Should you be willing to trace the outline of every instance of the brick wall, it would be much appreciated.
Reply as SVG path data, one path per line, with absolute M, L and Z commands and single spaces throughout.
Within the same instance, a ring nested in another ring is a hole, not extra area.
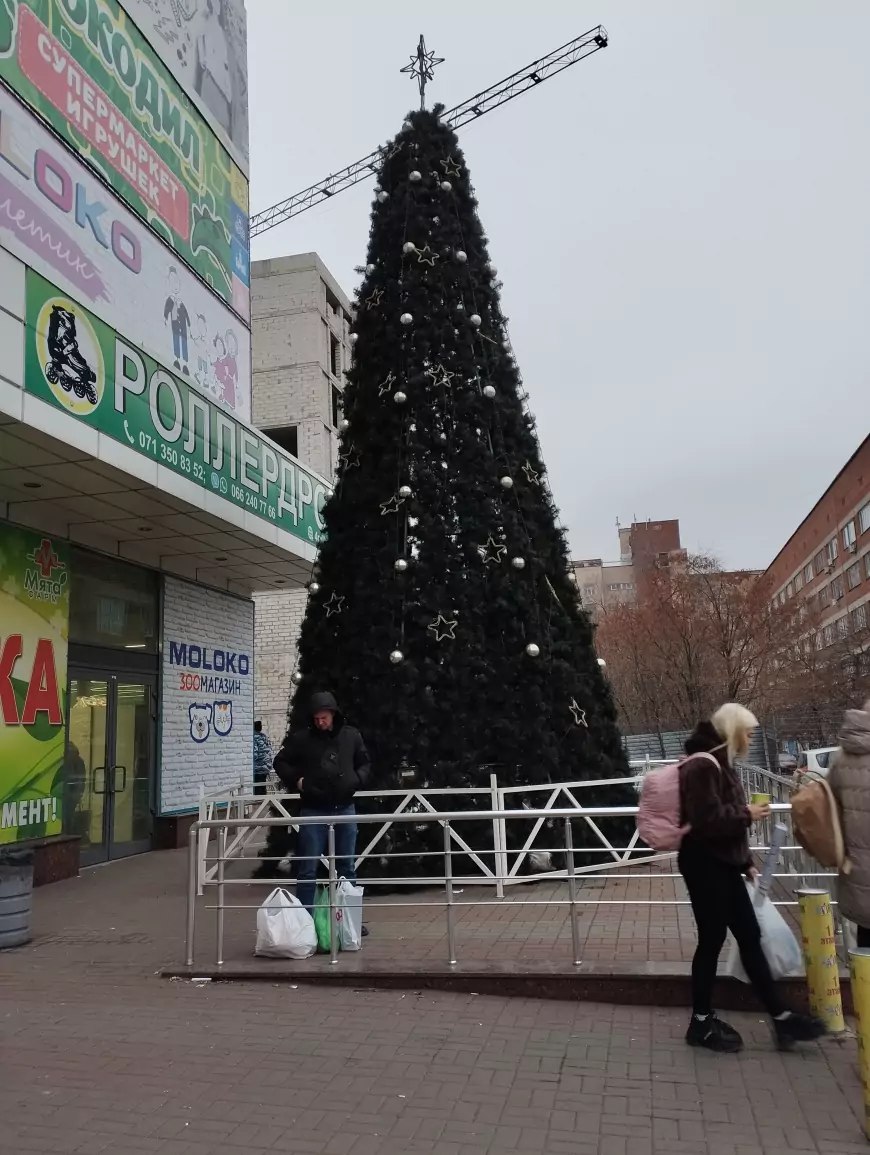
M 307 600 L 307 590 L 301 590 L 255 594 L 255 716 L 261 720 L 274 748 L 282 741 L 286 730 L 286 718 L 291 688 L 291 676 L 294 666 L 300 630 Z
M 201 782 L 207 791 L 220 790 L 252 779 L 255 662 L 253 602 L 167 577 L 164 585 L 161 715 L 161 749 L 160 812 L 164 814 L 197 807 Z M 241 673 L 240 655 L 247 657 L 248 673 Z M 186 665 L 178 649 L 185 645 Z

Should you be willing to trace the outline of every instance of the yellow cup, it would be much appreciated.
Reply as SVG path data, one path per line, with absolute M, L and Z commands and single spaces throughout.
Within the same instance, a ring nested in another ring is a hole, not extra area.
M 751 796 L 751 804 L 762 806 L 771 804 L 771 796 L 767 793 L 753 793 Z

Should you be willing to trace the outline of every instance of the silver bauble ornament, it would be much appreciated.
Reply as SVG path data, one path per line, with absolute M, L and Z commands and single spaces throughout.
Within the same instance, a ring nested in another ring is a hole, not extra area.
M 455 307 L 457 312 L 464 312 L 465 307 L 463 302 L 459 301 Z
M 408 567 L 408 562 L 403 558 L 398 558 L 394 564 L 394 568 L 396 572 L 403 573 L 407 571 Z
M 526 653 L 529 657 L 536 658 L 540 653 L 540 649 L 538 645 L 534 643 L 529 643 L 525 648 Z
M 366 267 L 366 275 L 372 275 L 375 271 L 376 267 L 374 263 L 369 263 Z
M 480 316 L 476 313 L 471 315 L 469 319 L 471 323 L 474 327 L 478 328 L 482 325 L 482 320 Z
M 354 345 L 358 342 L 358 334 L 353 332 L 348 335 L 349 344 Z
M 452 191 L 452 185 L 449 180 L 442 181 L 440 186 L 443 191 L 448 192 Z
M 607 663 L 606 662 L 603 658 L 598 658 L 597 663 L 601 668 L 605 668 Z
M 403 391 L 398 391 L 393 395 L 393 399 L 395 403 L 400 405 L 405 403 L 407 400 L 407 396 Z
M 463 250 L 458 250 L 455 255 L 458 262 L 463 264 L 467 262 L 467 255 Z
M 389 194 L 385 190 L 381 190 L 377 195 L 377 200 L 382 204 L 386 202 L 389 198 Z
M 568 580 L 574 585 L 578 584 L 578 578 L 576 573 L 572 571 L 568 576 Z
M 433 219 L 433 223 L 437 225 L 441 224 L 440 223 L 440 217 L 438 216 L 434 216 Z
M 413 128 L 412 122 L 407 118 L 403 123 L 403 129 L 406 130 Z
M 525 559 L 521 557 L 515 557 L 511 559 L 511 563 L 512 567 L 518 570 L 524 569 L 526 564 Z
M 317 594 L 320 590 L 320 586 L 318 582 L 312 581 L 309 586 L 309 592 L 312 594 Z
M 422 175 L 419 170 L 412 170 L 409 175 L 410 181 L 414 182 L 418 182 L 422 179 Z
M 395 665 L 401 664 L 405 658 L 401 650 L 395 650 L 390 653 L 389 658 L 390 662 Z
M 406 241 L 403 246 L 403 251 L 406 255 L 412 253 L 416 251 L 416 247 L 415 243 L 411 241 Z
M 403 313 L 400 318 L 401 325 L 410 326 L 413 322 L 413 316 L 409 313 Z
M 300 684 L 302 680 L 302 676 L 298 671 L 294 671 L 291 675 L 291 682 L 295 685 Z
M 409 499 L 412 495 L 412 490 L 410 486 L 404 485 L 399 488 L 398 493 L 399 497 L 403 499 Z
M 439 439 L 442 443 L 447 441 L 447 434 L 443 432 L 442 431 L 439 435 Z
M 496 394 L 496 390 L 492 385 L 488 385 L 483 388 L 483 395 L 489 399 L 495 398 Z
M 347 431 L 350 427 L 350 423 L 348 419 L 343 419 L 340 423 L 340 429 L 342 432 Z
M 509 341 L 506 340 L 502 342 L 502 346 L 505 351 L 510 351 L 511 346 Z
M 497 269 L 492 263 L 488 263 L 487 268 L 490 274 L 494 276 L 497 274 Z
M 500 483 L 503 488 L 507 489 L 511 489 L 514 483 L 511 477 L 506 475 L 500 478 Z
M 440 463 L 442 469 L 447 470 L 448 468 L 448 464 L 445 460 Z

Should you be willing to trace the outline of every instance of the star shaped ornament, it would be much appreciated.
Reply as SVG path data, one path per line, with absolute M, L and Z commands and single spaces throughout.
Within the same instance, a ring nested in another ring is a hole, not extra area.
M 428 244 L 420 248 L 416 249 L 415 253 L 418 263 L 428 265 L 433 268 L 438 256 L 433 252 Z
M 395 493 L 388 501 L 380 504 L 380 510 L 382 516 L 398 512 L 400 506 L 405 500 Z
M 452 380 L 456 374 L 446 370 L 440 363 L 426 370 L 426 375 L 431 377 L 433 385 L 439 387 L 450 388 Z
M 527 462 L 523 468 L 523 472 L 525 473 L 526 477 L 530 484 L 538 484 L 540 476 L 538 472 L 533 468 L 531 464 Z
M 458 624 L 457 620 L 449 620 L 439 613 L 438 617 L 426 628 L 435 634 L 435 639 L 439 642 L 446 639 L 455 640 L 455 630 Z
M 379 288 L 373 291 L 365 300 L 366 309 L 371 309 L 377 307 L 380 303 L 383 296 L 383 290 Z
M 454 176 L 459 177 L 461 174 L 461 170 L 457 161 L 451 156 L 450 156 L 440 161 L 440 165 L 444 172 L 445 176 Z
M 588 729 L 588 725 L 586 719 L 586 711 L 580 708 L 575 698 L 572 698 L 570 707 L 569 708 L 573 716 L 575 725 L 584 727 Z
M 480 548 L 481 556 L 485 565 L 500 563 L 507 551 L 506 547 L 499 543 L 490 535 L 485 545 Z
M 344 450 L 339 453 L 339 460 L 344 463 L 346 471 L 360 465 L 360 455 L 351 444 L 346 451 Z
M 335 614 L 339 614 L 342 610 L 345 596 L 338 596 L 334 591 L 328 600 L 323 604 L 328 618 Z
M 392 391 L 392 388 L 397 379 L 394 372 L 390 371 L 387 376 L 378 388 L 378 394 L 380 398 Z

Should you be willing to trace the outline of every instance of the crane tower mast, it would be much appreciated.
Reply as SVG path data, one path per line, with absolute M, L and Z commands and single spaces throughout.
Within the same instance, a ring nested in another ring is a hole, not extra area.
M 587 32 L 444 113 L 441 118 L 453 128 L 457 129 L 502 105 L 604 47 L 608 44 L 608 32 L 600 25 Z M 275 205 L 252 216 L 250 223 L 250 233 L 252 237 L 263 233 L 376 173 L 384 158 L 385 149 L 381 146 L 364 158 Z

